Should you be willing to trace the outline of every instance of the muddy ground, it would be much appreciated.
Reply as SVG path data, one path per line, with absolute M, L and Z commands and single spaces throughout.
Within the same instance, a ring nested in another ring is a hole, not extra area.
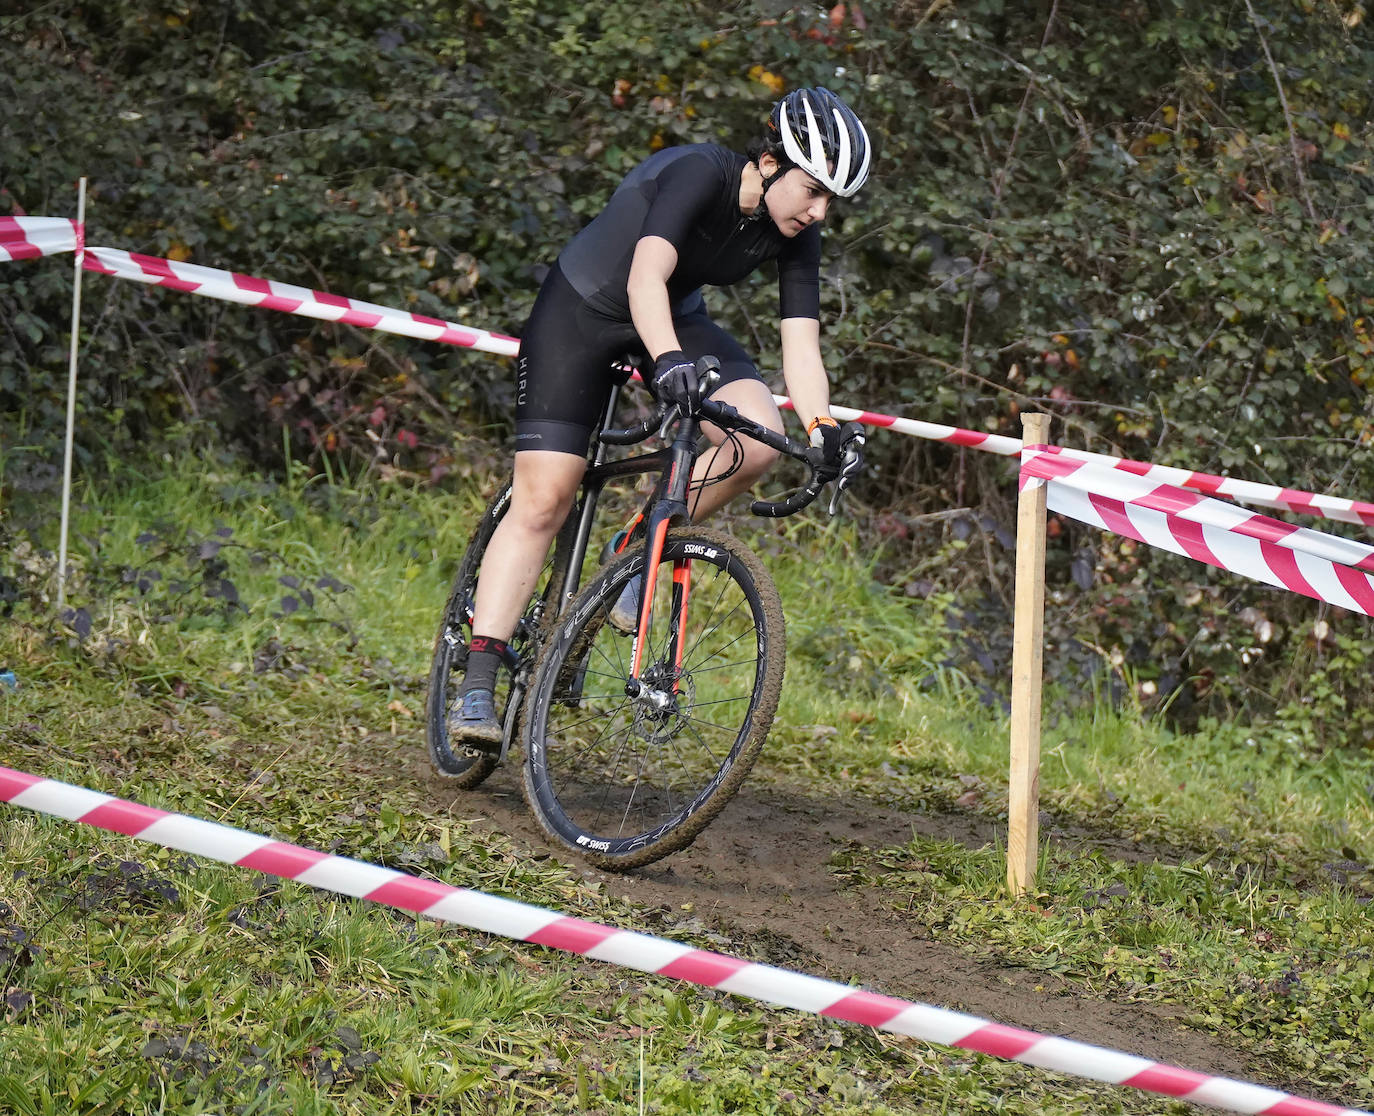
M 611 896 L 677 913 L 688 903 L 697 919 L 732 942 L 764 943 L 769 963 L 964 1012 L 1041 1033 L 1060 1035 L 1189 1069 L 1291 1090 L 1297 1085 L 1274 1080 L 1263 1065 L 1248 1064 L 1218 1036 L 1188 1026 L 1186 1007 L 1112 1002 L 1085 994 L 1069 980 L 974 958 L 929 936 L 918 911 L 895 910 L 886 897 L 846 886 L 828 867 L 832 854 L 855 842 L 875 849 L 905 844 L 914 832 L 979 848 L 998 838 L 994 824 L 971 813 L 927 814 L 822 797 L 798 791 L 747 786 L 689 849 L 626 876 L 593 871 L 555 849 L 538 828 L 519 792 L 517 771 L 502 768 L 480 789 L 462 794 L 430 775 L 435 795 L 451 803 L 459 815 L 512 839 L 518 851 L 555 858 L 601 882 Z M 1102 848 L 1114 857 L 1159 856 L 1161 852 L 1084 834 L 1052 833 L 1060 845 Z

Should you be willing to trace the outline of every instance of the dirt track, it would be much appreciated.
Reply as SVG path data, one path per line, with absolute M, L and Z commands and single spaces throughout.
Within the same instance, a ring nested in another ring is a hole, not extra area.
M 941 1006 L 1044 1033 L 1061 1035 L 1190 1069 L 1283 1088 L 1295 1085 L 1266 1079 L 1264 1066 L 1247 1065 L 1217 1036 L 1186 1026 L 1187 1009 L 1086 998 L 1067 982 L 1050 975 L 980 961 L 929 937 L 918 915 L 896 911 L 878 897 L 845 886 L 827 867 L 832 853 L 854 842 L 874 848 L 901 845 L 915 832 L 980 847 L 996 837 L 990 822 L 970 814 L 927 815 L 748 786 L 690 849 L 626 877 L 590 871 L 570 857 L 551 854 L 603 883 L 608 894 L 675 914 L 689 903 L 696 918 L 728 939 L 766 945 L 768 962 L 843 981 L 856 980 L 871 990 Z M 452 801 L 465 818 L 477 818 L 534 855 L 550 855 L 552 848 L 534 823 L 518 790 L 515 770 L 498 770 L 483 788 L 457 796 L 443 781 L 431 779 L 436 796 Z M 1089 845 L 1091 838 L 1055 838 Z

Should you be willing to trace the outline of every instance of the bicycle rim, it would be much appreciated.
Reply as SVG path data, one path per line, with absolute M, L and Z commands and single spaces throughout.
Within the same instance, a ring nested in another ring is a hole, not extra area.
M 511 484 L 508 480 L 486 508 L 462 558 L 435 640 L 426 701 L 426 737 L 433 766 L 459 789 L 469 789 L 481 783 L 497 766 L 498 758 L 484 751 L 452 748 L 448 739 L 447 712 L 458 695 L 466 668 L 476 587 L 487 545 L 509 506 Z M 508 645 L 517 659 L 514 667 L 504 662 L 498 671 L 494 697 L 509 740 L 512 735 L 539 643 L 550 621 L 550 587 L 562 583 L 556 561 L 565 560 L 564 536 L 576 520 L 570 516 L 541 572 L 534 594 Z
M 532 808 L 546 832 L 600 866 L 621 869 L 647 864 L 689 844 L 732 797 L 760 751 L 777 708 L 783 672 L 783 619 L 775 587 L 758 560 L 723 533 L 699 529 L 670 532 L 659 571 L 639 678 L 651 696 L 627 696 L 632 638 L 614 629 L 607 618 L 628 581 L 642 571 L 643 553 L 630 554 L 603 571 L 566 612 L 537 670 L 526 728 L 525 791 Z

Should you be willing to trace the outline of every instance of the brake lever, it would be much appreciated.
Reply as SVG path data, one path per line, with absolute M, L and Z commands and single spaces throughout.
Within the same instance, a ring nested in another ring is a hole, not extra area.
M 704 401 L 721 378 L 718 362 L 713 358 L 708 357 L 699 359 L 698 364 L 699 368 L 706 362 L 702 371 L 699 392 L 699 401 Z M 669 429 L 678 419 L 686 416 L 686 409 L 680 404 L 671 404 L 664 412 L 658 432 L 658 439 L 666 442 Z
M 664 411 L 662 421 L 659 427 L 657 438 L 661 441 L 666 441 L 668 432 L 671 427 L 678 419 L 680 409 L 678 405 L 673 404 Z
M 844 492 L 862 465 L 862 459 L 856 449 L 847 449 L 839 473 L 834 482 L 834 489 L 828 507 L 828 514 L 833 517 L 838 513 Z M 851 445 L 856 447 L 864 445 L 864 438 L 860 435 L 855 435 L 851 440 Z
M 844 491 L 848 486 L 849 478 L 845 477 L 840 477 L 836 481 L 828 507 L 828 515 L 834 517 L 838 512 L 841 504 Z
M 837 481 L 828 505 L 828 516 L 833 517 L 838 513 L 843 492 L 844 481 Z

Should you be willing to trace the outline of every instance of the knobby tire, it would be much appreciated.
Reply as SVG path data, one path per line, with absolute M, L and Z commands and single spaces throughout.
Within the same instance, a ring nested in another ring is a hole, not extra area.
M 633 637 L 614 631 L 607 618 L 625 585 L 644 566 L 643 550 L 627 554 L 603 569 L 569 607 L 545 642 L 523 713 L 524 794 L 545 833 L 598 867 L 621 871 L 648 864 L 689 845 L 731 799 L 757 759 L 777 710 L 784 668 L 784 619 L 775 585 L 760 561 L 734 539 L 719 531 L 690 527 L 668 532 L 640 676 L 660 692 L 674 695 L 668 709 L 651 708 L 625 694 Z M 686 608 L 687 646 L 678 671 L 670 637 L 674 563 L 687 561 L 692 577 Z

